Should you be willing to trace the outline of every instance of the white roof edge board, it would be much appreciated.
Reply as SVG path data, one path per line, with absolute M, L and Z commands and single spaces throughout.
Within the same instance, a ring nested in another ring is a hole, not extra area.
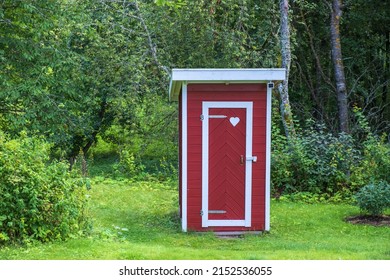
M 175 81 L 252 81 L 275 80 L 284 80 L 286 75 L 285 68 L 262 68 L 260 69 L 172 69 L 172 80 Z
M 182 82 L 195 83 L 241 83 L 277 81 L 285 80 L 286 76 L 286 70 L 283 68 L 255 68 L 251 69 L 172 69 L 172 73 L 169 90 L 169 100 L 177 102 Z

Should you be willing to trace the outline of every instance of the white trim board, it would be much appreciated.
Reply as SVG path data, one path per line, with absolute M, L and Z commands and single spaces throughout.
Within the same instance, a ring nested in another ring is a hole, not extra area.
M 252 161 L 246 159 L 252 156 L 252 147 L 253 109 L 253 102 L 222 102 L 214 101 L 210 102 L 204 101 L 202 104 L 202 113 L 203 117 L 202 126 L 202 214 L 202 227 L 217 226 L 240 226 L 251 227 L 252 188 Z M 208 185 L 209 177 L 209 121 L 209 108 L 242 108 L 246 109 L 246 149 L 245 172 L 245 220 L 209 220 L 208 217 L 208 193 L 209 187 Z
M 181 184 L 182 190 L 182 218 L 182 230 L 187 233 L 187 168 L 188 164 L 187 159 L 187 140 L 188 136 L 187 129 L 187 91 L 187 85 L 188 84 L 184 83 L 182 89 L 182 109 L 181 113 L 182 113 L 181 119 L 182 123 L 182 156 L 181 160 L 182 168 L 181 173 L 182 171 L 182 186 Z
M 266 116 L 266 167 L 265 190 L 265 230 L 268 231 L 270 230 L 270 196 L 271 174 L 271 132 L 272 100 L 272 88 L 268 82 L 267 87 L 267 104 L 266 109 L 267 107 Z
M 278 81 L 285 80 L 286 76 L 286 70 L 283 68 L 255 68 L 253 69 L 173 69 L 169 89 L 169 99 L 172 101 L 177 101 L 179 96 L 181 87 L 183 82 L 192 83 L 264 83 L 270 81 Z

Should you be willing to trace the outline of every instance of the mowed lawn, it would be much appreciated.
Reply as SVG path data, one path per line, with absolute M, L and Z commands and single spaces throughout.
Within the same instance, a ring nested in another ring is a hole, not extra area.
M 0 259 L 102 259 L 107 260 L 138 259 L 244 259 L 248 260 L 287 259 L 390 259 L 390 228 L 359 225 L 354 225 L 344 222 L 345 217 L 359 214 L 359 208 L 349 205 L 311 204 L 271 201 L 271 230 L 269 234 L 246 236 L 242 238 L 222 239 L 215 237 L 212 233 L 200 234 L 192 232 L 182 234 L 178 217 L 178 193 L 175 187 L 156 182 L 135 182 L 106 179 L 95 180 L 90 191 L 90 214 L 93 219 L 92 233 L 86 237 L 79 237 L 67 241 L 44 244 L 34 244 L 22 247 L 0 247 Z

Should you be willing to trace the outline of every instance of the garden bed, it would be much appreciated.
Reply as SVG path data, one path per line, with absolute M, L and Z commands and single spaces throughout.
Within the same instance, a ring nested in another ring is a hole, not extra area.
M 375 226 L 385 226 L 390 227 L 390 216 L 386 215 L 377 216 L 367 215 L 356 215 L 358 216 L 353 216 L 346 218 L 346 221 L 353 224 L 363 224 Z

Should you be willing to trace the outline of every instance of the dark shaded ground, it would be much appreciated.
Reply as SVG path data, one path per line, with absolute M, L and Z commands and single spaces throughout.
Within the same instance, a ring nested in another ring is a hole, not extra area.
M 346 221 L 353 224 L 363 224 L 375 226 L 389 226 L 390 228 L 390 216 L 386 215 L 377 216 L 363 215 L 359 215 L 357 216 L 346 217 Z

